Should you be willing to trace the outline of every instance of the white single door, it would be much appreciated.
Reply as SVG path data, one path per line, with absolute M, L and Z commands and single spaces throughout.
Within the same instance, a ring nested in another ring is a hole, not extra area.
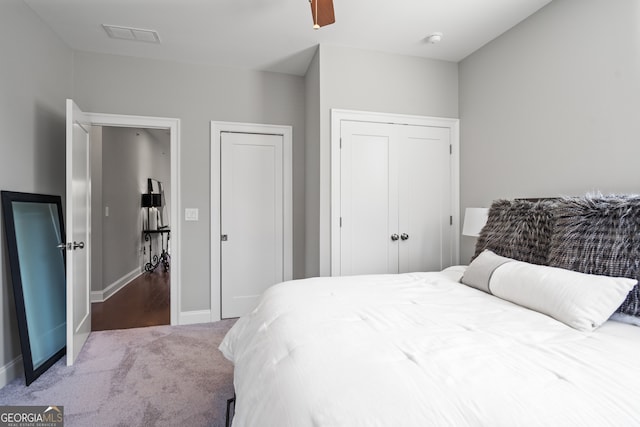
M 221 311 L 223 319 L 242 316 L 254 308 L 259 297 L 266 288 L 284 280 L 284 226 L 283 135 L 222 132 L 221 137 Z
M 451 231 L 450 215 L 451 197 L 450 138 L 448 128 L 418 126 L 398 126 L 398 159 L 399 163 L 398 200 L 399 223 L 398 227 L 399 241 L 399 272 L 432 271 L 439 271 L 452 264 Z
M 369 274 L 440 270 L 452 263 L 452 234 L 450 222 L 451 185 L 450 137 L 448 128 L 351 121 L 341 121 L 340 176 L 340 275 Z
M 341 275 L 392 273 L 398 273 L 398 239 L 394 236 L 398 233 L 397 190 L 397 148 L 394 142 L 394 126 L 389 124 L 343 121 L 341 125 L 342 146 L 341 151 L 341 239 L 340 243 Z
M 91 330 L 90 277 L 90 147 L 89 131 L 90 127 L 89 120 L 72 100 L 68 99 L 66 109 L 66 219 L 65 223 L 67 250 L 66 254 L 67 330 L 67 365 L 72 365 L 76 359 Z

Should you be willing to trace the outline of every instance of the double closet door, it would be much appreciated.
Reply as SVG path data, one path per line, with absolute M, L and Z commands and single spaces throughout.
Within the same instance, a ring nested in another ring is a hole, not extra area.
M 391 273 L 440 270 L 453 263 L 451 198 L 452 188 L 450 128 L 352 121 L 342 120 L 341 125 L 340 176 L 340 275 Z

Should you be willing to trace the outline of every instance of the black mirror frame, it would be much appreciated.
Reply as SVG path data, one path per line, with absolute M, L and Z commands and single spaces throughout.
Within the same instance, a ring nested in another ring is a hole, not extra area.
M 49 195 L 2 191 L 1 196 L 10 268 L 21 346 L 26 385 L 30 384 L 66 354 L 66 344 L 34 370 L 27 320 L 21 270 L 17 247 L 15 223 L 12 202 L 19 202 L 56 204 L 61 236 L 64 240 L 65 235 L 61 197 Z M 63 250 L 63 259 L 66 278 L 66 251 Z

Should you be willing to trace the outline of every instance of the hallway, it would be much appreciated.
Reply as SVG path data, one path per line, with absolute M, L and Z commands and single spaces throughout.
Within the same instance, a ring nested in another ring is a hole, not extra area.
M 104 302 L 92 304 L 92 331 L 122 329 L 170 324 L 170 272 L 164 272 L 162 268 L 158 268 L 152 272 L 146 272 L 142 274 Z

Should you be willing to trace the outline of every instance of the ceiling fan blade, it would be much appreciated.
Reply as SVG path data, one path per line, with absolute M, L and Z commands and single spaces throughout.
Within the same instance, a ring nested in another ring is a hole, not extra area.
M 320 27 L 335 23 L 335 17 L 334 13 L 333 0 L 310 0 L 313 20 L 313 23 L 316 24 Z

